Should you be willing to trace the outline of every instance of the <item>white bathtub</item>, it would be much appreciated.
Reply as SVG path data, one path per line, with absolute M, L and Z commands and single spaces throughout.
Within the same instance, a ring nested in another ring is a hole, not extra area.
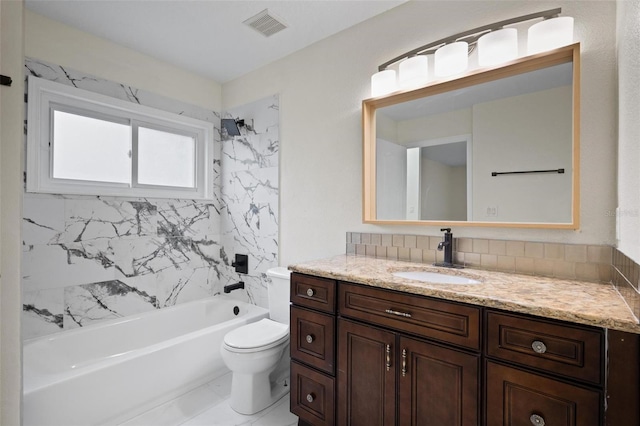
M 228 331 L 246 323 L 253 322 L 268 316 L 266 309 L 219 296 L 209 298 L 122 319 L 106 321 L 98 324 L 25 341 L 23 349 L 24 409 L 23 425 L 81 426 L 119 423 L 162 403 L 166 402 L 227 372 L 220 354 L 220 346 L 224 336 Z M 239 315 L 234 314 L 235 306 L 239 307 Z

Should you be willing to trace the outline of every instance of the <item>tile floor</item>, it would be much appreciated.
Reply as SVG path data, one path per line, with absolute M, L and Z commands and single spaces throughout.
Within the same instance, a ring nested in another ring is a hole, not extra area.
M 121 424 L 120 426 L 175 426 L 179 425 L 192 426 L 235 426 L 240 425 L 263 426 L 292 426 L 297 425 L 298 418 L 289 412 L 289 393 L 272 406 L 262 411 L 250 416 L 241 415 L 232 410 L 228 402 L 231 384 L 231 372 L 219 378 L 169 402 L 146 412 Z

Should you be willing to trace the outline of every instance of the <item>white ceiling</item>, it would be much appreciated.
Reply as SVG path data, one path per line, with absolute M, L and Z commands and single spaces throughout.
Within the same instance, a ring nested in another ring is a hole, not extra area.
M 282 1 L 260 0 L 247 1 L 195 0 L 26 0 L 26 8 L 52 19 L 210 78 L 221 84 L 234 79 L 403 3 L 407 0 L 296 0 Z M 283 21 L 288 28 L 267 38 L 242 22 L 265 9 Z

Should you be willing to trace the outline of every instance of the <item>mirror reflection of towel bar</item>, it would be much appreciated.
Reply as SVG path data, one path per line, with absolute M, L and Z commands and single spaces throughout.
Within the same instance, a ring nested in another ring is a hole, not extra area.
M 556 173 L 561 174 L 565 173 L 565 169 L 561 168 L 559 169 L 543 170 L 523 171 L 501 172 L 492 172 L 491 175 L 494 176 L 512 174 L 525 174 L 546 173 Z

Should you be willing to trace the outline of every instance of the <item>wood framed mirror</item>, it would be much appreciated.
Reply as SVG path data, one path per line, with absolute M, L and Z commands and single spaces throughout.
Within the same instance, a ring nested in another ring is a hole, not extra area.
M 579 229 L 580 47 L 577 43 L 559 49 L 518 59 L 502 66 L 474 70 L 461 77 L 438 81 L 414 90 L 397 92 L 363 101 L 363 223 L 388 224 L 513 227 Z

